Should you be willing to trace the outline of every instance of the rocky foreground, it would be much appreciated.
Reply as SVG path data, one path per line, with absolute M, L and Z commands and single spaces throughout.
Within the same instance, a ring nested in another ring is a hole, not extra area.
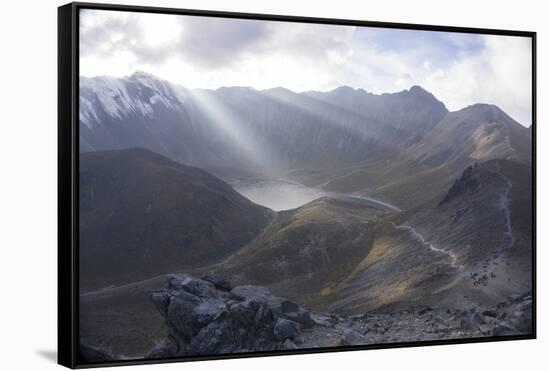
M 291 349 L 373 344 L 427 340 L 483 337 L 527 334 L 531 332 L 532 297 L 528 294 L 512 296 L 495 307 L 475 307 L 468 310 L 438 309 L 420 305 L 392 313 L 368 313 L 361 316 L 346 317 L 312 311 L 291 301 L 272 295 L 268 289 L 258 286 L 234 286 L 220 276 L 209 275 L 199 279 L 186 275 L 172 275 L 167 287 L 153 291 L 150 296 L 164 316 L 172 333 L 149 357 L 167 357 Z

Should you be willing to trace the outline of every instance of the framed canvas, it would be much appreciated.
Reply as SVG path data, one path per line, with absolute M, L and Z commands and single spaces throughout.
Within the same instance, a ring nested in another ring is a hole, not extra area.
M 506 340 L 535 339 L 535 241 L 536 33 L 530 32 L 113 5 L 74 3 L 59 7 L 59 363 L 72 368 Z

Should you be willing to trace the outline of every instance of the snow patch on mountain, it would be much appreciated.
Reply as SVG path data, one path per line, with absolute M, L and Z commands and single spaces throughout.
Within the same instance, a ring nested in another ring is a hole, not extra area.
M 186 90 L 182 87 L 173 85 L 169 82 L 157 79 L 153 76 L 142 72 L 137 72 L 128 77 L 120 78 L 103 76 L 90 78 L 86 77 L 80 77 L 79 119 L 82 123 L 89 128 L 102 122 L 102 119 L 107 118 L 122 120 L 134 115 L 153 119 L 157 106 L 163 106 L 168 109 L 175 109 L 184 105 L 187 98 Z

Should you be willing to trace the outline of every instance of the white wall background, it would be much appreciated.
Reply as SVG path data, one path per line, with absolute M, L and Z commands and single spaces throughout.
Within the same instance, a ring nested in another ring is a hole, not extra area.
M 46 370 L 60 368 L 55 364 L 56 338 L 56 116 L 56 7 L 64 3 L 57 0 L 4 1 L 0 15 L 0 309 L 0 370 Z M 421 370 L 497 370 L 540 369 L 550 348 L 550 332 L 548 314 L 549 254 L 545 251 L 549 241 L 550 178 L 546 170 L 550 155 L 550 146 L 545 145 L 550 138 L 547 88 L 549 84 L 550 50 L 550 29 L 545 2 L 540 0 L 504 1 L 457 0 L 453 1 L 429 0 L 396 0 L 374 1 L 340 0 L 323 3 L 319 0 L 281 0 L 261 1 L 247 0 L 119 1 L 130 4 L 264 13 L 428 24 L 530 30 L 538 32 L 538 227 L 538 339 L 533 341 L 507 342 L 337 353 L 144 366 L 139 369 L 172 370 L 313 370 L 390 370 L 394 369 Z

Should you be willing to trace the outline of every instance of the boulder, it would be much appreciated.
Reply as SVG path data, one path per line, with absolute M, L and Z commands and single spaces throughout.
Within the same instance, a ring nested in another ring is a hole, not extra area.
M 170 331 L 167 341 L 152 353 L 150 357 L 170 357 L 213 354 L 224 354 L 249 351 L 271 351 L 283 349 L 304 349 L 331 346 L 359 345 L 392 341 L 399 342 L 431 339 L 468 338 L 483 336 L 506 336 L 529 332 L 531 324 L 529 315 L 533 305 L 527 300 L 512 301 L 498 309 L 486 307 L 475 307 L 468 310 L 451 310 L 447 308 L 433 308 L 423 305 L 416 305 L 389 313 L 370 312 L 363 315 L 347 317 L 334 314 L 312 311 L 287 299 L 275 296 L 265 287 L 246 285 L 231 287 L 223 277 L 208 275 L 200 279 L 185 275 L 172 275 L 166 287 L 154 290 L 150 296 L 165 319 Z M 102 358 L 101 354 L 85 348 L 89 358 Z
M 282 313 L 286 314 L 293 313 L 297 313 L 299 308 L 299 307 L 297 304 L 287 300 L 285 300 L 281 302 L 281 309 Z
M 297 349 L 298 347 L 292 340 L 288 339 L 284 341 L 282 345 L 282 349 Z
M 187 275 L 171 275 L 167 289 L 154 290 L 150 296 L 159 310 L 165 317 L 170 327 L 174 341 L 170 347 L 164 346 L 156 353 L 165 355 L 169 353 L 173 356 L 196 354 L 208 354 L 241 352 L 247 349 L 256 351 L 260 350 L 295 349 L 302 340 L 297 338 L 300 334 L 301 328 L 313 328 L 315 324 L 308 310 L 291 301 L 274 296 L 267 288 L 248 285 L 231 287 L 223 277 L 208 275 L 199 280 Z
M 243 285 L 241 286 L 237 286 L 231 289 L 229 296 L 230 299 L 239 300 L 251 299 L 254 298 L 266 301 L 272 295 L 269 289 L 265 287 L 248 285 Z
M 432 308 L 426 305 L 419 305 L 417 309 L 417 313 L 418 315 L 422 315 L 428 313 L 428 312 L 432 312 L 433 310 Z
M 273 332 L 276 338 L 282 341 L 289 339 L 293 339 L 298 336 L 300 332 L 299 325 L 294 321 L 282 318 L 279 318 L 274 327 Z
M 230 291 L 233 287 L 230 282 L 223 277 L 219 275 L 215 274 L 210 274 L 203 276 L 201 279 L 212 284 L 217 288 L 223 290 Z
M 315 324 L 315 322 L 312 317 L 310 312 L 306 310 L 300 310 L 296 312 L 289 313 L 286 317 L 300 324 L 301 328 L 306 329 L 313 327 Z
M 482 312 L 483 316 L 495 318 L 497 317 L 497 312 L 495 310 L 491 309 L 490 309 Z
M 223 314 L 226 308 L 224 303 L 219 300 L 200 300 L 200 298 L 193 297 L 187 293 L 182 292 L 169 304 L 167 312 L 167 318 L 180 335 L 185 339 L 189 339 L 197 334 L 199 330 L 216 318 Z

